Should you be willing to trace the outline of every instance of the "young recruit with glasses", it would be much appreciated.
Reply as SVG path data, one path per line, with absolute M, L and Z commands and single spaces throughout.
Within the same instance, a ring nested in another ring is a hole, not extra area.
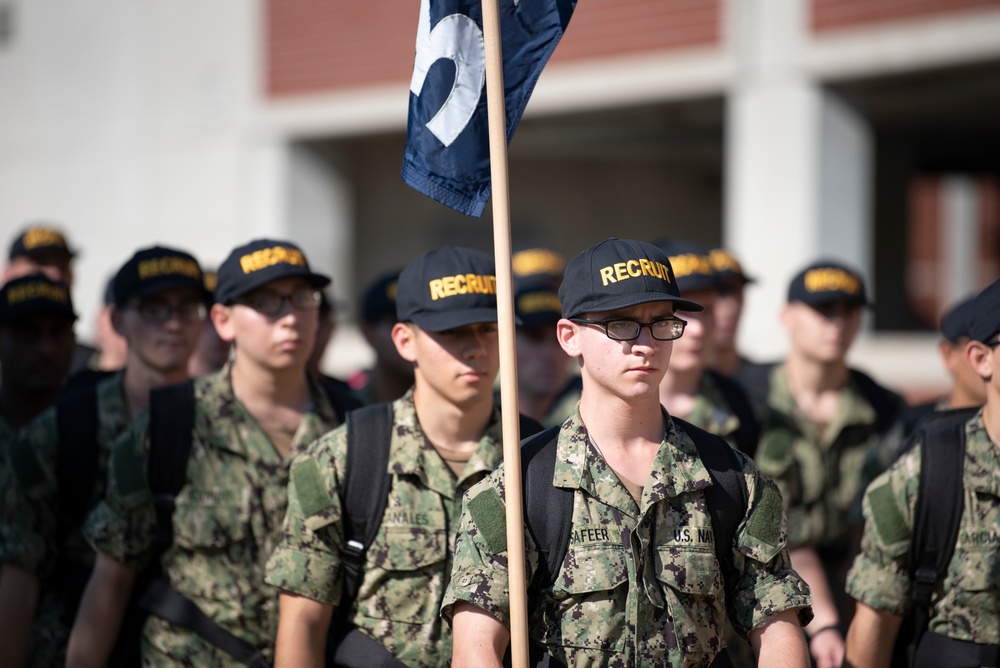
M 187 363 L 205 320 L 207 295 L 203 288 L 201 268 L 193 256 L 175 249 L 156 247 L 140 250 L 121 267 L 115 278 L 113 323 L 128 342 L 128 356 L 124 369 L 81 391 L 67 395 L 25 428 L 10 446 L 10 467 L 3 471 L 0 489 L 4 494 L 0 519 L 0 561 L 3 565 L 0 581 L 0 644 L 10 665 L 50 666 L 62 664 L 71 621 L 94 554 L 79 531 L 86 514 L 104 495 L 109 453 L 113 443 L 148 404 L 149 390 L 187 380 Z M 88 470 L 65 471 L 62 467 L 71 450 L 89 448 L 93 444 L 94 454 Z M 81 419 L 71 432 L 60 430 L 57 412 L 72 415 L 97 413 L 88 420 Z M 71 485 L 79 499 L 69 503 L 67 487 Z
M 728 615 L 739 632 L 750 639 L 762 665 L 809 666 L 800 623 L 810 618 L 808 589 L 790 567 L 781 521 L 779 492 L 746 457 L 734 452 L 749 494 L 744 517 L 736 531 L 726 572 L 718 565 L 705 490 L 712 482 L 692 439 L 659 404 L 659 386 L 670 360 L 672 343 L 685 329 L 674 310 L 699 311 L 701 306 L 680 296 L 666 253 L 646 242 L 612 239 L 589 248 L 569 263 L 560 291 L 563 318 L 555 325 L 562 348 L 579 362 L 583 386 L 580 404 L 558 432 L 552 485 L 572 492 L 572 524 L 564 559 L 546 583 L 533 577 L 546 560 L 530 531 L 525 532 L 530 641 L 563 665 L 613 666 L 626 665 L 705 666 L 722 651 L 722 625 Z M 455 667 L 500 666 L 509 640 L 508 581 L 502 471 L 496 471 L 466 494 L 451 579 L 441 614 L 453 624 Z M 704 434 L 715 448 L 731 449 L 722 439 Z
M 277 623 L 277 590 L 264 582 L 263 564 L 278 539 L 287 500 L 288 467 L 293 454 L 338 424 L 334 408 L 306 369 L 317 328 L 319 290 L 331 281 L 311 270 L 301 249 L 288 242 L 263 239 L 236 248 L 219 268 L 211 319 L 221 337 L 234 345 L 233 358 L 219 371 L 193 381 L 193 425 L 183 485 L 174 499 L 172 513 L 173 541 L 158 557 L 162 572 L 157 598 L 200 613 L 216 628 L 235 637 L 238 650 L 247 652 L 260 662 L 270 662 Z M 153 558 L 157 521 L 146 465 L 151 423 L 157 424 L 158 414 L 137 422 L 112 448 L 108 496 L 88 517 L 83 533 L 99 554 L 70 638 L 67 666 L 104 666 L 116 638 L 136 576 Z M 142 661 L 156 665 L 233 665 L 235 658 L 197 633 L 162 619 L 153 611 L 143 627 Z

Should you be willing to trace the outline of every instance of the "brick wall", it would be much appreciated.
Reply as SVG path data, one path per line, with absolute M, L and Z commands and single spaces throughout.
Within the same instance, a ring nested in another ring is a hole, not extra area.
M 343 0 L 268 0 L 266 4 L 266 93 L 272 97 L 325 92 L 409 80 L 412 68 L 419 1 L 415 0 L 384 2 L 362 2 Z M 553 58 L 553 63 L 717 43 L 720 35 L 720 0 L 588 0 L 578 4 L 568 30 Z
M 841 28 L 862 26 L 910 19 L 929 18 L 951 14 L 962 14 L 981 9 L 1000 8 L 1000 0 L 812 0 L 812 8 L 811 21 L 813 30 L 819 32 Z

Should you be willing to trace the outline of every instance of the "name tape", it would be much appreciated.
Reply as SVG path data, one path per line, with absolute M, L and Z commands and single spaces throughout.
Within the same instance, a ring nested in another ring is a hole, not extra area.
M 279 246 L 257 250 L 240 258 L 240 266 L 244 274 L 248 274 L 280 264 L 288 264 L 296 266 L 306 267 L 307 263 L 302 252 L 296 249 Z
M 429 281 L 430 296 L 433 301 L 458 295 L 471 294 L 496 294 L 496 277 L 492 275 L 461 274 L 452 276 L 447 276 Z
M 859 294 L 861 290 L 860 281 L 852 275 L 840 269 L 830 268 L 814 269 L 806 273 L 804 280 L 805 287 L 808 292 L 842 291 L 851 294 Z
M 42 299 L 63 304 L 69 304 L 69 296 L 66 287 L 40 282 L 31 282 L 10 288 L 7 293 L 7 306 L 14 306 L 21 303 L 37 299 Z
M 623 262 L 619 262 L 599 269 L 599 273 L 603 286 L 633 277 L 650 276 L 663 280 L 670 284 L 670 269 L 664 264 L 646 259 L 634 259 Z

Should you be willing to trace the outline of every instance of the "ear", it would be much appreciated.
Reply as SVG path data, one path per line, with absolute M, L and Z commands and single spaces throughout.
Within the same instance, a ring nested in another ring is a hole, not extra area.
M 392 327 L 391 337 L 399 355 L 408 362 L 415 363 L 417 360 L 415 340 L 418 335 L 415 326 L 409 323 L 398 322 Z
M 217 303 L 214 303 L 210 311 L 210 317 L 220 338 L 224 341 L 230 343 L 234 342 L 236 337 L 233 316 L 232 307 Z
M 122 311 L 115 305 L 109 305 L 109 320 L 115 332 L 121 337 L 125 338 L 125 334 Z
M 995 351 L 981 342 L 975 341 L 971 341 L 966 344 L 965 352 L 966 358 L 973 369 L 981 378 L 987 381 L 991 380 L 993 371 L 992 368 L 992 357 Z
M 557 339 L 564 352 L 571 357 L 580 357 L 582 354 L 579 343 L 580 330 L 580 326 L 567 319 L 560 319 L 556 325 Z

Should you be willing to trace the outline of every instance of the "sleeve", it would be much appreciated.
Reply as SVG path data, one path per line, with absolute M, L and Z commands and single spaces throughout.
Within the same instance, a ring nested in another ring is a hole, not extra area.
M 117 561 L 137 572 L 146 566 L 154 554 L 154 538 L 156 527 L 156 514 L 146 474 L 148 455 L 148 413 L 143 413 L 122 433 L 112 446 L 108 472 L 107 495 L 89 515 L 83 529 L 84 536 L 96 551 Z
M 809 543 L 818 537 L 818 529 L 811 520 L 807 509 L 802 502 L 802 474 L 801 465 L 795 457 L 795 441 L 798 431 L 792 418 L 772 408 L 769 412 L 767 427 L 762 434 L 755 459 L 760 471 L 766 475 L 777 487 L 783 500 L 783 507 L 787 520 L 787 543 L 789 548 L 793 549 Z
M 466 601 L 480 608 L 509 628 L 509 589 L 506 535 L 506 523 L 502 468 L 498 468 L 495 472 L 468 490 L 463 499 L 463 510 L 455 548 L 451 577 L 442 605 L 441 615 L 450 625 L 454 612 L 454 605 L 460 601 Z M 532 579 L 538 560 L 538 554 L 529 532 L 525 531 L 526 568 L 528 581 Z
M 0 512 L 0 562 L 8 563 L 40 577 L 49 573 L 55 564 L 58 523 L 58 482 L 56 478 L 58 439 L 54 409 L 49 409 L 22 430 L 8 446 L 9 465 L 0 472 L 0 492 L 3 502 Z
M 283 527 L 283 538 L 267 561 L 265 581 L 283 590 L 331 605 L 336 605 L 342 594 L 341 559 L 343 544 L 343 531 L 340 489 L 346 455 L 346 427 L 341 427 L 314 442 L 293 462 L 288 489 L 288 506 Z
M 874 609 L 902 616 L 908 614 L 912 606 L 909 572 L 909 552 L 913 522 L 913 512 L 919 478 L 920 448 L 918 444 L 910 450 L 887 471 L 878 477 L 869 485 L 864 496 L 863 511 L 865 523 L 860 552 L 856 558 L 848 574 L 846 591 L 850 596 Z
M 791 609 L 797 610 L 799 620 L 803 628 L 812 618 L 811 601 L 808 586 L 792 568 L 787 545 L 787 529 L 785 517 L 782 511 L 782 497 L 775 483 L 757 470 L 749 459 L 741 457 L 745 477 L 747 481 L 749 503 L 746 516 L 739 527 L 733 553 L 734 583 L 731 596 L 727 596 L 728 613 L 735 629 L 746 638 L 754 628 L 759 628 L 780 612 Z

